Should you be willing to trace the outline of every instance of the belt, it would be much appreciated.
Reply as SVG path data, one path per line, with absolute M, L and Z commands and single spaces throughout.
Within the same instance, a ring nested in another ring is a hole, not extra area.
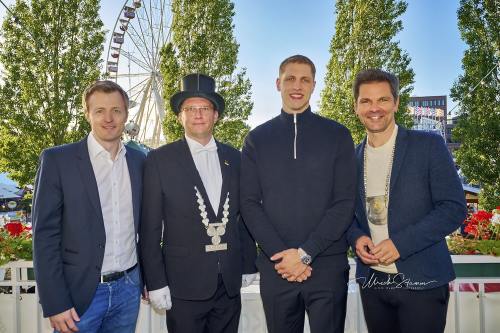
M 121 278 L 126 274 L 124 273 L 129 273 L 135 269 L 137 265 L 136 263 L 135 265 L 124 271 L 118 272 L 114 272 L 109 274 L 103 275 L 101 275 L 100 279 L 100 283 L 104 283 L 111 282 L 117 280 Z

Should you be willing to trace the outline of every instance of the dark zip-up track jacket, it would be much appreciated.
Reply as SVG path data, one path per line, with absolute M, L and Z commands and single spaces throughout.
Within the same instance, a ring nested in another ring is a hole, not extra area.
M 356 166 L 353 141 L 348 130 L 338 123 L 315 114 L 309 108 L 302 113 L 293 115 L 281 111 L 280 115 L 252 130 L 246 138 L 242 152 L 241 175 L 241 210 L 247 227 L 265 254 L 269 257 L 278 252 L 291 248 L 302 248 L 313 258 L 344 253 L 348 250 L 345 234 L 353 219 L 353 211 L 356 187 Z

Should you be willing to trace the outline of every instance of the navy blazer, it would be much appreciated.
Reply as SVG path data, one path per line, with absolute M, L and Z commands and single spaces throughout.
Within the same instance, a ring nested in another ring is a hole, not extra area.
M 220 272 L 228 295 L 234 296 L 240 293 L 242 274 L 257 272 L 254 263 L 256 255 L 256 246 L 240 217 L 239 198 L 240 152 L 230 146 L 217 142 L 217 149 L 222 175 L 222 187 L 219 207 L 213 210 L 186 141 L 182 139 L 163 146 L 149 153 L 144 168 L 144 185 L 142 215 L 140 234 L 141 261 L 144 279 L 148 290 L 155 290 L 168 286 L 173 297 L 188 300 L 202 300 L 210 298 L 216 292 Z M 196 196 L 195 185 L 203 198 L 210 223 L 220 222 L 223 216 L 223 205 L 229 192 L 229 219 L 225 233 L 221 238 L 221 242 L 229 244 L 227 250 L 212 252 L 205 252 L 205 245 L 212 243 L 202 222 Z
M 81 141 L 44 150 L 41 155 L 36 177 L 32 211 L 33 231 L 33 259 L 38 291 L 44 316 L 48 317 L 63 312 L 73 307 L 79 315 L 83 314 L 90 304 L 99 283 L 105 247 L 106 237 L 97 184 L 90 159 L 86 137 Z M 137 235 L 139 226 L 142 190 L 142 167 L 145 155 L 139 151 L 126 147 L 126 159 L 130 177 L 133 206 L 134 226 Z
M 443 285 L 456 278 L 445 238 L 449 234 L 458 228 L 464 220 L 467 212 L 464 193 L 453 162 L 442 137 L 428 132 L 408 130 L 399 126 L 397 137 L 390 184 L 388 219 L 389 238 L 393 241 L 401 256 L 395 263 L 398 271 L 410 282 L 409 286 L 415 289 L 429 289 Z M 348 241 L 354 250 L 356 240 L 361 236 L 370 234 L 366 214 L 363 178 L 364 163 L 363 156 L 366 139 L 356 149 L 358 172 L 358 192 L 356 200 L 354 221 L 348 232 Z M 369 266 L 363 263 L 357 258 L 356 276 L 359 283 L 364 283 L 369 276 Z

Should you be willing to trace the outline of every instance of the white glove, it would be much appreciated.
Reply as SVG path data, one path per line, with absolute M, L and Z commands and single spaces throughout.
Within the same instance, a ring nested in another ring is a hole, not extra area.
M 252 284 L 252 283 L 256 278 L 258 273 L 254 273 L 252 274 L 243 274 L 242 277 L 242 288 L 247 287 Z
M 152 306 L 159 310 L 164 310 L 162 309 L 170 310 L 172 306 L 171 296 L 170 291 L 168 286 L 166 286 L 160 289 L 149 291 L 149 299 Z

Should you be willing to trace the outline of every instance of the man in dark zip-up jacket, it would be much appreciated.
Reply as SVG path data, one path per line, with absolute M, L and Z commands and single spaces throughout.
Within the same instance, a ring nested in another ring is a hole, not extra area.
M 312 113 L 308 102 L 315 86 L 314 76 L 315 72 L 314 64 L 306 57 L 298 55 L 285 59 L 280 66 L 280 75 L 276 82 L 282 98 L 282 110 L 280 115 L 252 130 L 246 138 L 242 153 L 241 178 L 241 210 L 248 228 L 261 249 L 256 263 L 261 275 L 260 289 L 269 332 L 303 332 L 304 312 L 308 312 L 311 332 L 343 332 L 346 307 L 348 272 L 346 232 L 352 221 L 356 184 L 356 168 L 353 142 L 348 130 L 340 124 Z

